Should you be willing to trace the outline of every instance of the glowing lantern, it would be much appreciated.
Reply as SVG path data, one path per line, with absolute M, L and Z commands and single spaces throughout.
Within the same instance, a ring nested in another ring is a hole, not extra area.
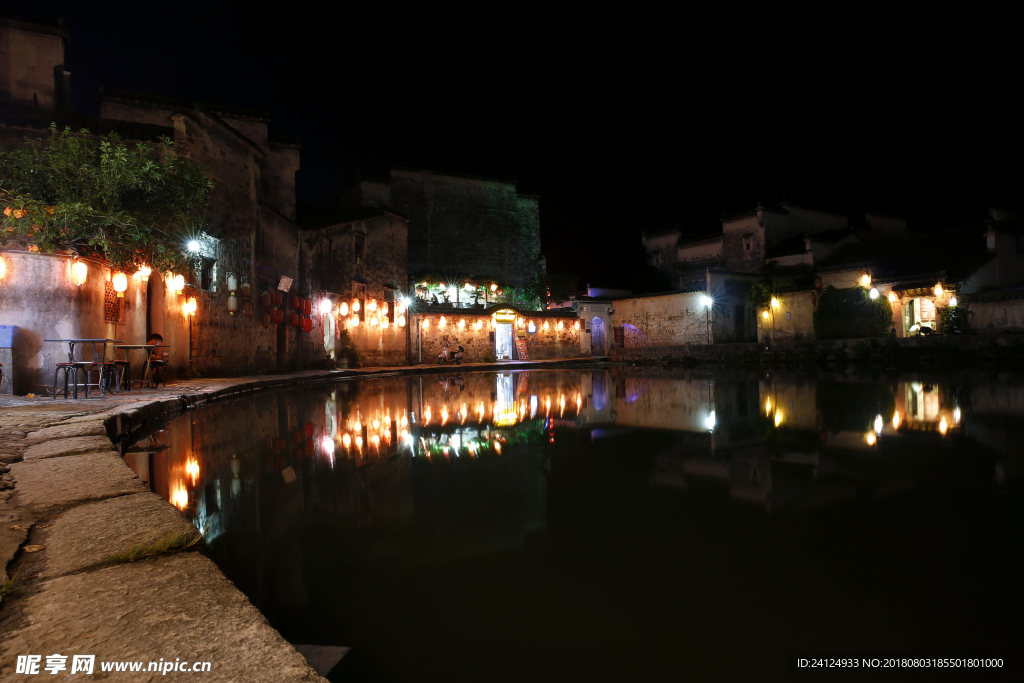
M 232 273 L 228 273 L 226 281 L 228 290 L 231 295 L 235 294 L 237 290 L 237 277 Z
M 332 302 L 328 299 L 325 298 L 320 301 L 319 305 L 319 309 L 320 313 L 325 315 L 329 313 L 332 308 Z
M 942 286 L 940 285 L 942 284 L 937 284 L 934 288 L 934 293 L 936 297 L 940 297 L 943 296 L 944 291 Z
M 234 315 L 238 309 L 238 299 L 234 294 L 230 294 L 227 300 L 227 307 L 230 315 Z
M 397 323 L 399 327 L 404 327 L 406 324 L 406 319 L 404 315 L 400 315 L 397 319 Z
M 78 286 L 82 286 L 87 278 L 88 269 L 86 264 L 82 261 L 76 261 L 73 266 L 73 277 L 74 283 Z
M 578 321 L 576 321 L 574 325 L 574 330 L 579 331 L 581 327 L 580 322 Z
M 349 449 L 351 445 L 351 440 L 352 442 L 350 435 L 346 433 L 345 435 L 344 433 L 342 440 L 343 444 L 346 449 Z
M 183 276 L 179 274 L 173 277 L 172 284 L 173 289 L 178 293 L 180 293 L 183 291 L 185 283 Z
M 351 309 L 354 313 L 358 313 L 360 309 L 360 305 L 358 299 L 354 299 L 352 304 Z
M 495 292 L 497 289 L 497 285 L 496 283 L 492 283 L 490 287 L 491 292 Z
M 443 316 L 441 316 L 438 323 L 439 328 L 443 329 L 446 325 L 446 318 Z
M 381 321 L 380 325 L 382 329 L 387 329 L 389 326 L 389 320 L 386 318 L 382 318 Z
M 117 298 L 122 298 L 127 288 L 127 278 L 125 273 L 119 271 L 113 276 L 112 281 L 113 288 L 117 293 Z
M 762 312 L 762 316 L 764 320 L 768 320 L 769 318 L 769 312 L 766 310 Z
M 425 318 L 422 322 L 422 326 L 424 329 L 428 329 L 430 325 L 429 319 Z
M 870 299 L 874 300 L 878 298 L 879 296 L 879 292 L 877 288 L 871 288 L 870 292 L 869 290 L 869 295 Z
M 6 274 L 6 263 L 4 259 L 0 256 L 0 279 L 1 281 Z
M 888 295 L 888 299 L 891 303 L 895 303 L 897 298 L 896 293 L 891 291 L 890 291 Z
M 546 331 L 550 329 L 549 328 L 550 326 L 548 321 L 545 321 L 543 325 L 543 329 Z
M 152 271 L 150 267 L 142 265 L 137 273 L 143 282 L 148 282 L 148 279 Z
M 895 410 L 893 415 L 892 422 L 892 426 L 894 430 L 899 428 L 900 423 L 900 419 L 899 410 Z
M 465 329 L 466 324 L 464 319 L 460 319 L 458 324 L 458 328 L 461 330 Z
M 247 281 L 243 280 L 243 281 L 240 285 L 239 291 L 242 297 L 247 299 L 250 298 L 252 291 L 251 284 Z
M 780 304 L 779 300 L 777 298 L 773 297 L 772 296 L 770 303 L 771 307 L 774 308 L 779 308 Z
M 368 311 L 376 311 L 378 307 L 378 305 L 376 299 L 371 299 L 371 300 L 367 306 Z
M 383 315 L 387 315 L 389 310 L 389 306 L 387 302 L 383 302 L 381 305 L 381 311 Z
M 478 330 L 482 328 L 483 322 L 482 320 L 478 320 L 474 323 L 474 327 L 477 331 Z
M 564 323 L 563 321 L 559 321 L 557 325 L 557 329 L 560 331 L 564 329 Z
M 377 326 L 378 322 L 377 316 L 371 316 L 368 321 L 368 324 L 372 327 Z
M 520 317 L 518 317 L 516 323 L 517 321 L 517 327 L 523 327 L 524 325 L 524 319 Z
M 195 314 L 197 310 L 197 301 L 195 297 L 189 297 L 187 301 L 188 310 L 190 314 Z
M 347 302 L 342 302 L 339 307 L 339 314 L 342 316 L 347 316 L 349 311 L 349 307 Z
M 313 325 L 312 319 L 308 317 L 305 317 L 302 323 L 302 328 L 304 332 L 308 333 L 312 331 Z
M 871 278 L 869 274 L 865 273 L 860 280 L 862 286 L 867 287 L 871 284 Z
M 358 327 L 359 325 L 359 320 L 358 316 L 354 315 L 350 318 L 350 322 L 353 328 L 354 327 Z
M 183 315 L 187 318 L 190 314 L 190 311 L 188 302 L 187 301 L 182 303 L 182 311 Z
M 875 446 L 877 439 L 875 432 L 871 431 L 866 434 L 866 441 L 869 446 Z

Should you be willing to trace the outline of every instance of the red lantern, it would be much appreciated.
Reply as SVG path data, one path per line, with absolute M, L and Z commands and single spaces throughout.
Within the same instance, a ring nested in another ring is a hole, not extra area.
M 315 447 L 313 441 L 310 439 L 305 442 L 304 448 L 306 456 L 312 456 L 315 452 Z
M 283 320 L 283 311 L 276 307 L 274 307 L 271 314 L 273 324 L 280 324 Z
M 312 309 L 312 304 L 310 300 L 304 298 L 302 306 L 302 310 L 303 314 L 307 316 L 311 315 Z
M 302 443 L 305 438 L 304 430 L 298 430 L 292 433 L 291 438 L 292 442 L 297 445 Z
M 271 322 L 271 317 L 269 313 L 262 313 L 259 318 L 259 324 L 265 328 L 269 326 Z
M 273 304 L 280 307 L 283 303 L 283 293 L 279 290 L 273 290 Z
M 315 425 L 311 422 L 307 422 L 305 425 L 305 437 L 310 438 L 314 435 Z
M 294 309 L 299 310 L 301 306 L 301 300 L 295 295 L 291 295 L 289 300 L 290 304 L 290 308 Z
M 814 305 L 816 304 L 817 298 L 815 293 L 812 293 L 810 297 L 811 304 Z
M 303 321 L 302 326 L 303 330 L 307 333 L 311 332 L 313 327 L 312 319 L 307 317 Z
M 251 294 L 251 286 L 248 281 L 243 281 L 240 286 L 239 291 L 240 295 L 245 299 L 249 299 Z
M 269 291 L 266 291 L 260 295 L 260 306 L 265 308 L 269 308 L 272 304 L 273 297 Z
M 253 313 L 253 307 L 251 301 L 246 300 L 242 304 L 242 312 L 245 317 L 251 317 Z
M 300 325 L 299 316 L 297 313 L 293 312 L 289 314 L 289 324 L 296 327 Z

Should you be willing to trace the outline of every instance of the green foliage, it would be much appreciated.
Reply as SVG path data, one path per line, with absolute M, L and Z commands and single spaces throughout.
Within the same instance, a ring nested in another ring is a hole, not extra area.
M 339 337 L 336 346 L 336 353 L 341 358 L 347 358 L 349 361 L 349 366 L 353 368 L 359 367 L 359 362 L 360 354 L 352 338 L 347 329 L 341 329 Z
M 19 588 L 19 584 L 18 571 L 11 577 L 4 584 L 0 585 L 0 596 L 4 596 L 8 595 Z
M 817 339 L 838 339 L 883 337 L 887 335 L 892 324 L 892 308 L 886 297 L 880 296 L 872 301 L 866 288 L 860 287 L 838 289 L 830 286 L 823 291 L 813 316 L 814 331 Z
M 131 545 L 105 557 L 106 562 L 117 563 L 123 563 L 136 561 L 145 557 L 184 550 L 192 547 L 202 540 L 204 532 L 199 532 L 192 525 L 167 534 L 161 538 Z
M 187 158 L 174 155 L 171 140 L 164 137 L 158 145 L 126 143 L 114 133 L 106 137 L 92 136 L 84 128 L 76 134 L 67 128 L 61 132 L 52 123 L 47 137 L 26 140 L 25 147 L 0 150 L 0 205 L 5 209 L 0 221 L 0 236 L 26 238 L 45 251 L 81 247 L 102 251 L 114 266 L 130 272 L 145 264 L 161 272 L 178 268 L 189 257 L 184 244 L 200 231 L 212 184 L 205 168 Z
M 772 298 L 791 291 L 795 290 L 795 284 L 788 280 L 776 280 L 772 279 L 753 284 L 747 293 L 746 298 L 747 305 L 753 307 L 764 307 L 769 305 Z
M 960 302 L 955 306 L 948 306 L 940 310 L 941 330 L 943 334 L 951 334 L 964 333 L 968 332 L 970 328 L 969 315 L 969 306 L 965 303 Z

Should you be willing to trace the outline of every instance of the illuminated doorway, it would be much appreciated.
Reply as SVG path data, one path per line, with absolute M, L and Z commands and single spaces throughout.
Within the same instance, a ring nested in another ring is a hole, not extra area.
M 513 355 L 514 338 L 513 335 L 513 325 L 509 323 L 497 323 L 495 329 L 495 356 L 497 360 L 513 360 Z
M 602 356 L 606 354 L 605 326 L 602 317 L 593 317 L 591 324 L 591 354 Z
M 923 327 L 928 327 L 932 332 L 936 331 L 936 307 L 931 300 L 919 297 L 910 299 L 903 304 L 904 336 L 917 336 Z

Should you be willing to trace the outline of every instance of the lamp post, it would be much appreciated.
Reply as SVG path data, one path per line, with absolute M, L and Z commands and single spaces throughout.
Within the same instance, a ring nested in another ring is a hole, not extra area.
M 713 301 L 711 297 L 707 295 L 702 295 L 700 301 L 701 305 L 705 307 L 706 313 L 707 341 L 708 345 L 711 345 L 710 314 L 710 310 L 713 304 Z

